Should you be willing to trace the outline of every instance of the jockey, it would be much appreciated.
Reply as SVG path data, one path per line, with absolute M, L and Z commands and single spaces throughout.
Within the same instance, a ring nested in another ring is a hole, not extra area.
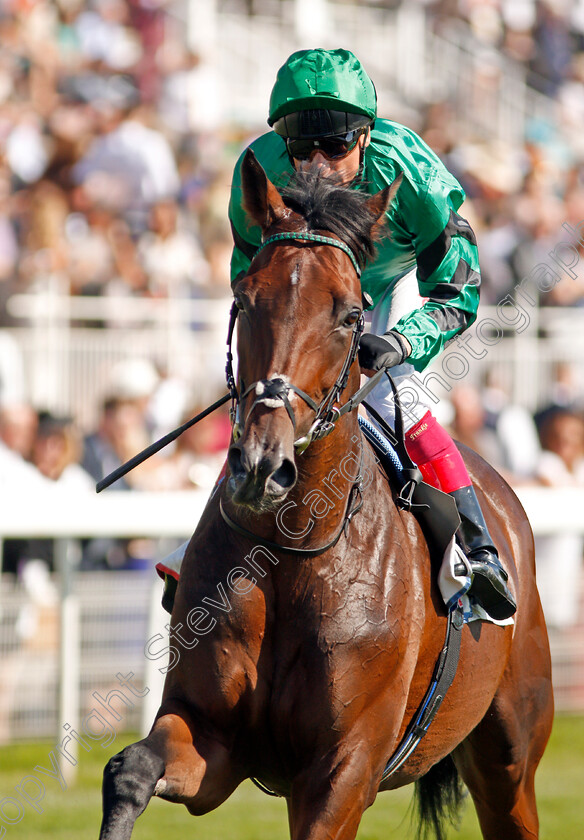
M 375 194 L 401 174 L 404 179 L 386 216 L 389 235 L 380 242 L 375 259 L 364 269 L 361 281 L 365 299 L 373 306 L 371 332 L 362 335 L 358 359 L 365 375 L 387 367 L 400 391 L 414 372 L 423 370 L 458 335 L 475 322 L 479 301 L 480 271 L 476 239 L 469 223 L 457 213 L 465 197 L 462 187 L 418 135 L 398 123 L 378 118 L 375 87 L 356 57 L 347 50 L 312 49 L 293 53 L 279 71 L 270 98 L 268 124 L 273 128 L 250 145 L 268 177 L 276 186 L 285 184 L 292 173 L 315 163 L 351 186 Z M 408 406 L 407 450 L 426 481 L 453 496 L 462 522 L 456 536 L 469 560 L 473 577 L 470 591 L 494 619 L 510 618 L 517 608 L 507 584 L 508 578 L 489 533 L 472 482 L 456 445 L 421 400 L 414 407 Z M 243 155 L 235 166 L 229 213 L 235 245 L 231 262 L 232 282 L 246 272 L 261 241 L 261 230 L 251 222 L 242 205 L 240 168 Z M 379 384 L 369 401 L 390 422 L 393 414 L 393 396 L 388 383 Z

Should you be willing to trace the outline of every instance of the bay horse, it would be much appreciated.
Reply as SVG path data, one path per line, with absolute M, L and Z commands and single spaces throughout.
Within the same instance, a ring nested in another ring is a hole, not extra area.
M 361 386 L 355 337 L 363 313 L 358 269 L 372 254 L 396 185 L 371 196 L 308 171 L 279 192 L 250 151 L 241 167 L 244 207 L 263 232 L 264 244 L 233 289 L 238 316 L 238 407 L 225 477 L 214 491 L 186 551 L 171 621 L 172 653 L 160 707 L 150 734 L 112 758 L 104 770 L 102 840 L 127 840 L 152 795 L 184 805 L 193 816 L 215 809 L 248 777 L 286 798 L 291 840 L 354 840 L 363 813 L 380 792 L 415 782 L 422 826 L 443 838 L 447 821 L 460 804 L 463 781 L 471 793 L 485 840 L 526 840 L 539 837 L 534 775 L 551 731 L 553 712 L 549 645 L 535 580 L 533 541 L 528 519 L 512 490 L 486 462 L 467 448 L 461 449 L 519 605 L 512 627 L 477 621 L 462 627 L 459 669 L 429 732 L 398 772 L 382 782 L 384 768 L 425 694 L 444 640 L 447 615 L 432 572 L 428 547 L 414 515 L 398 508 L 386 477 L 360 433 L 356 410 L 339 410 Z

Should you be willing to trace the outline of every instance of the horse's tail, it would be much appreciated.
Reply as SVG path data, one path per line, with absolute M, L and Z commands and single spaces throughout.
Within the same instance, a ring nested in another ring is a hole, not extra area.
M 461 808 L 465 795 L 463 785 L 452 758 L 447 756 L 435 765 L 422 777 L 415 783 L 414 804 L 414 810 L 415 818 L 418 824 L 418 837 L 425 840 L 432 831 L 437 840 L 446 840 L 445 826 L 446 822 L 457 828 L 460 820 Z

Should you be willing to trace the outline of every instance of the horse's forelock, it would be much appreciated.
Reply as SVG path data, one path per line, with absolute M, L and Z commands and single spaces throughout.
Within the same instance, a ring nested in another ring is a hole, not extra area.
M 302 216 L 309 231 L 327 231 L 336 235 L 352 249 L 361 264 L 365 264 L 375 253 L 375 244 L 380 231 L 375 227 L 376 220 L 368 206 L 369 195 L 363 189 L 354 189 L 342 183 L 332 174 L 323 174 L 321 167 L 312 166 L 307 170 L 296 172 L 281 193 L 286 205 L 295 212 Z

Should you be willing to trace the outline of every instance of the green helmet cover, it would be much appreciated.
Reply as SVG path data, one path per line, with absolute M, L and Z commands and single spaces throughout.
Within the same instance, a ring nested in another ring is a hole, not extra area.
M 306 109 L 326 109 L 366 115 L 370 120 L 374 120 L 377 112 L 377 97 L 373 83 L 354 54 L 348 50 L 340 49 L 333 50 L 313 49 L 298 51 L 292 54 L 278 72 L 270 98 L 268 123 L 271 127 L 282 116 Z

